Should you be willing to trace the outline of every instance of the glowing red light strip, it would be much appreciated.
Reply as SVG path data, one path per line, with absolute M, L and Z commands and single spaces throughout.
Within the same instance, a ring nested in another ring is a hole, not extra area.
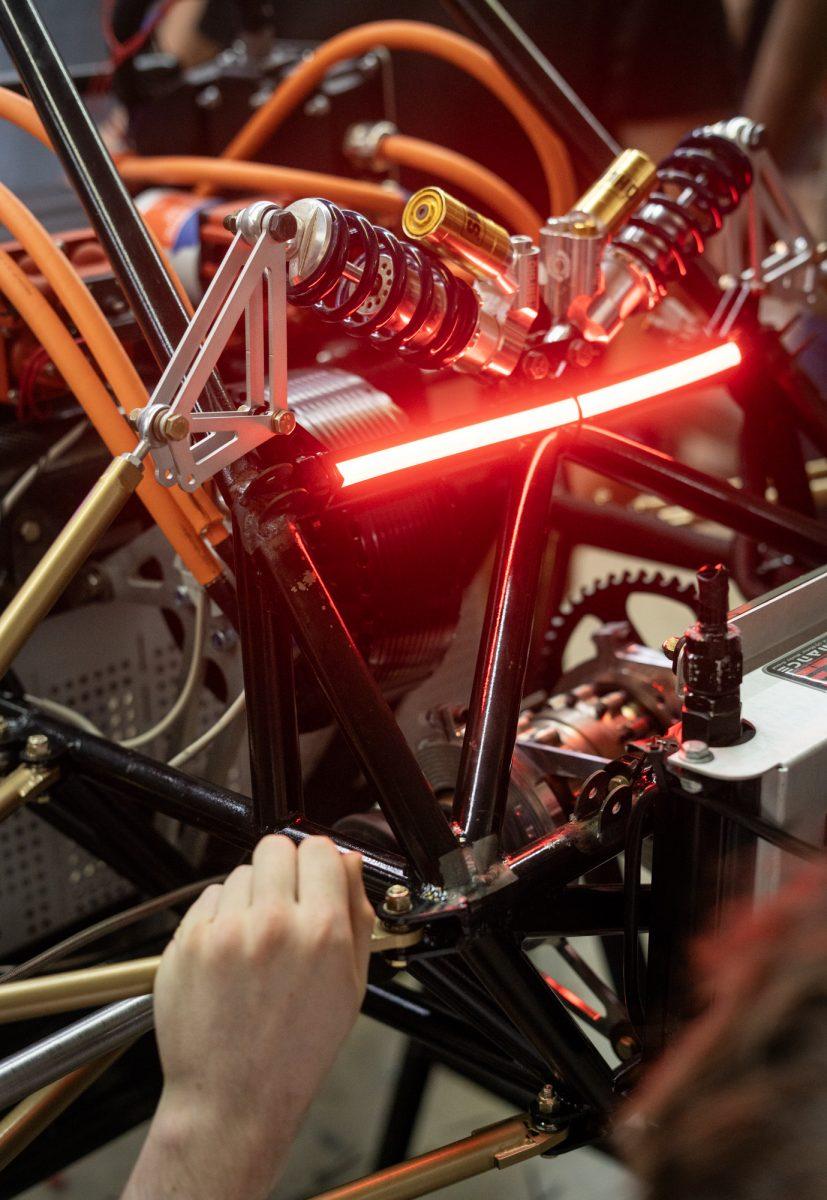
M 345 487 L 455 455 L 568 425 L 708 379 L 739 364 L 742 356 L 739 347 L 733 342 L 727 342 L 687 359 L 574 397 L 559 399 L 547 404 L 493 418 L 392 446 L 336 463 Z

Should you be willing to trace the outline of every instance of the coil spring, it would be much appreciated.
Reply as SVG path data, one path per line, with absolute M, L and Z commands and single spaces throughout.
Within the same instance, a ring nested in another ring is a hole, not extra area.
M 414 365 L 432 369 L 447 365 L 466 347 L 475 330 L 479 304 L 471 287 L 454 276 L 436 257 L 423 248 L 400 239 L 381 226 L 374 226 L 358 212 L 340 209 L 328 200 L 318 200 L 333 218 L 330 241 L 321 263 L 306 279 L 288 286 L 288 300 L 298 306 L 312 306 L 325 321 L 340 322 L 348 333 L 369 338 L 373 343 L 392 348 Z M 388 290 L 373 313 L 358 315 L 358 310 L 374 295 L 381 297 L 384 287 Z M 343 276 L 348 262 L 361 269 L 361 278 L 354 285 Z M 431 322 L 432 326 L 415 346 L 411 343 Z M 409 311 L 404 310 L 411 283 L 413 295 Z M 391 270 L 386 275 L 383 270 L 389 262 Z
M 659 186 L 633 214 L 613 241 L 642 263 L 660 286 L 672 275 L 686 273 L 686 260 L 703 252 L 705 239 L 720 230 L 725 215 L 734 210 L 752 183 L 752 167 L 746 154 L 728 138 L 705 126 L 690 133 L 658 167 Z

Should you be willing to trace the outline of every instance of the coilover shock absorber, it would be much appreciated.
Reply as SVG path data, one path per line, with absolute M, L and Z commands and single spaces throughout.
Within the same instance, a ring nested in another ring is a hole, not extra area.
M 568 317 L 588 341 L 608 342 L 631 312 L 642 306 L 651 306 L 660 299 L 669 280 L 685 273 L 687 260 L 703 252 L 706 239 L 721 229 L 725 216 L 734 210 L 752 183 L 753 175 L 750 159 L 736 143 L 715 126 L 696 129 L 658 167 L 658 186 L 629 218 L 602 253 L 602 290 L 595 296 L 580 296 L 572 303 Z
M 469 346 L 477 327 L 479 302 L 470 285 L 454 275 L 437 257 L 423 247 L 402 240 L 383 227 L 373 225 L 360 213 L 341 209 L 325 199 L 302 199 L 287 207 L 299 224 L 288 264 L 288 299 L 294 305 L 312 307 L 323 320 L 340 323 L 346 331 L 393 350 L 416 366 L 433 369 L 450 365 Z

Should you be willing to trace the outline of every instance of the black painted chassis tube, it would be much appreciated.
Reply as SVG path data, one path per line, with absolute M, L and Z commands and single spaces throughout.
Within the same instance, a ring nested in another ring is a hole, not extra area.
M 29 704 L 0 693 L 0 712 L 10 724 L 14 738 L 20 742 L 33 732 L 45 733 L 55 747 L 62 778 L 76 778 L 98 784 L 127 801 L 134 801 L 151 811 L 167 815 L 206 831 L 245 850 L 252 850 L 260 835 L 250 800 L 236 793 L 185 774 L 173 768 L 48 716 Z M 401 856 L 357 845 L 348 838 L 322 828 L 293 813 L 290 818 L 279 822 L 276 828 L 297 843 L 316 833 L 330 836 L 341 850 L 355 850 L 362 854 L 367 889 L 372 899 L 380 901 L 388 887 L 394 884 L 411 885 L 410 874 Z
M 703 517 L 720 523 L 751 538 L 795 554 L 816 565 L 827 561 L 827 526 L 816 520 L 774 504 L 697 470 L 633 440 L 597 427 L 581 426 L 567 448 L 566 456 L 609 477 L 653 493 L 673 503 L 679 503 Z
M 234 519 L 235 567 L 247 715 L 253 804 L 256 827 L 261 834 L 272 831 L 292 814 L 302 811 L 302 776 L 299 746 L 293 658 L 293 642 L 288 614 L 270 584 L 269 576 L 260 572 L 257 558 L 245 551 L 243 535 L 238 519 Z
M 434 883 L 442 881 L 443 858 L 457 848 L 456 840 L 394 717 L 322 581 L 295 521 L 287 515 L 275 518 L 261 538 L 257 551 L 267 566 L 293 624 L 295 635 L 321 686 L 339 724 L 380 797 L 382 808 L 403 851 L 423 880 Z
M 561 442 L 556 432 L 546 436 L 533 452 L 526 471 L 515 476 L 488 596 L 454 798 L 453 818 L 464 840 L 472 844 L 501 830 L 505 812 L 512 759 L 532 631 L 540 571 L 547 544 L 549 507 Z
M 490 931 L 470 940 L 461 951 L 462 958 L 497 1004 L 529 1042 L 548 1068 L 550 1076 L 565 1094 L 585 1103 L 599 1115 L 607 1114 L 614 1101 L 612 1073 L 606 1062 L 519 946 L 504 933 Z

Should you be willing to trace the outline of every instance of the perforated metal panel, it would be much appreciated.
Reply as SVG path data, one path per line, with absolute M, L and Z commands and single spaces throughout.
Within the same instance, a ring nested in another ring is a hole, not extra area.
M 181 685 L 182 657 L 160 612 L 155 607 L 116 600 L 50 618 L 42 625 L 15 665 L 27 691 L 61 703 L 88 718 L 107 735 L 118 740 L 131 737 L 158 721 L 174 702 Z M 45 936 L 132 894 L 133 886 L 24 808 L 0 825 L 0 958 L 33 939 Z M 141 749 L 165 757 L 212 723 L 225 707 L 203 688 L 193 712 L 171 735 Z M 245 729 L 240 721 L 231 744 L 226 785 L 245 792 L 248 779 Z M 226 672 L 230 697 L 241 682 L 233 652 L 212 651 L 217 664 Z M 204 767 L 204 755 L 190 764 L 194 771 Z M 180 615 L 186 625 L 192 614 L 184 605 Z
M 26 810 L 21 810 L 0 826 L 0 957 L 24 944 L 43 937 L 77 919 L 94 913 L 131 893 L 131 888 L 104 865 Z

